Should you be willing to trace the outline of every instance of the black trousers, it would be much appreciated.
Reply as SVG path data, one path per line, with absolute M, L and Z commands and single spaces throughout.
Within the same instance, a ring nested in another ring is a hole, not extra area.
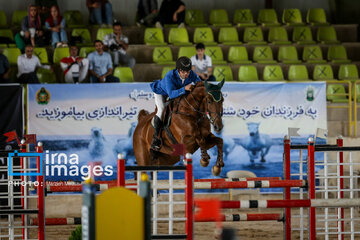
M 39 83 L 39 81 L 37 77 L 36 72 L 30 72 L 32 73 L 27 73 L 23 74 L 18 77 L 18 83 L 24 84 L 31 83 L 29 84 L 34 83 Z

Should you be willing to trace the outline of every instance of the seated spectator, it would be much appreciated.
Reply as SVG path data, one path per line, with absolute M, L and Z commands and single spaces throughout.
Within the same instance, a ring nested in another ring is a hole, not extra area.
M 178 0 L 163 0 L 160 8 L 158 18 L 158 22 L 156 22 L 156 27 L 162 28 L 165 24 L 176 24 L 180 27 L 184 27 L 185 15 L 185 5 L 182 1 Z
M 27 45 L 25 48 L 25 54 L 20 55 L 17 60 L 18 72 L 17 76 L 18 80 L 18 82 L 23 84 L 28 83 L 39 83 L 39 81 L 36 74 L 36 68 L 39 67 L 44 68 L 50 70 L 50 66 L 41 64 L 38 57 L 33 55 L 34 47 L 31 45 Z
M 38 13 L 37 8 L 35 5 L 30 5 L 28 9 L 28 16 L 25 16 L 22 21 L 20 34 L 16 34 L 15 39 L 16 44 L 19 49 L 23 52 L 25 48 L 25 46 L 31 44 L 33 47 L 38 46 L 44 46 L 45 44 L 45 36 L 43 31 L 41 22 L 40 17 Z
M 201 80 L 216 81 L 216 79 L 212 74 L 213 71 L 212 66 L 212 61 L 210 56 L 206 55 L 205 54 L 205 47 L 203 43 L 199 43 L 195 46 L 197 54 L 191 57 L 192 66 L 192 70 L 199 76 Z
M 124 35 L 122 33 L 122 29 L 120 21 L 113 24 L 113 33 L 111 33 L 105 36 L 103 40 L 104 46 L 105 44 L 106 49 L 109 49 L 112 56 L 113 57 L 114 65 L 117 66 L 120 64 L 123 65 L 133 68 L 136 62 L 134 58 L 127 54 L 126 51 L 128 48 L 128 38 Z
M 51 16 L 47 19 L 46 20 L 45 25 L 46 29 L 50 30 L 51 32 L 51 41 L 54 48 L 62 46 L 63 47 L 67 47 L 67 41 L 68 43 L 67 35 L 65 29 L 65 18 L 61 17 L 59 13 L 59 7 L 55 5 L 51 7 Z
M 113 66 L 111 58 L 111 55 L 108 53 L 103 51 L 103 45 L 102 41 L 98 40 L 96 40 L 94 44 L 95 46 L 96 51 L 93 52 L 88 55 L 89 62 L 90 82 L 93 83 L 117 82 L 121 81 L 120 80 L 112 75 L 113 71 Z
M 112 7 L 111 3 L 107 0 L 86 0 L 86 3 L 89 10 L 90 16 L 90 24 L 106 25 L 111 26 L 113 21 L 112 16 Z
M 88 59 L 84 58 L 78 56 L 78 50 L 77 46 L 70 46 L 70 56 L 65 58 L 61 59 L 60 65 L 62 69 L 64 72 L 65 78 L 65 82 L 70 83 L 74 83 L 83 82 L 86 78 L 89 66 L 89 62 Z
M 138 8 L 136 16 L 136 22 L 138 26 L 143 25 L 147 26 L 148 27 L 154 24 L 155 22 L 155 20 L 158 15 L 158 5 L 157 0 L 139 0 L 138 4 Z
M 10 83 L 10 71 L 11 71 L 9 62 L 6 56 L 1 52 L 0 53 L 0 84 L 5 83 Z
M 37 6 L 39 14 L 42 22 L 45 22 L 47 18 L 48 18 L 51 16 L 50 9 L 52 6 L 58 6 L 57 0 L 35 0 L 35 5 Z

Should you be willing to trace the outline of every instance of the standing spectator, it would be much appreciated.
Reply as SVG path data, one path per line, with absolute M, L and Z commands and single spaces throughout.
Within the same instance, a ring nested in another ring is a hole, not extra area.
M 210 56 L 206 55 L 205 54 L 205 47 L 203 43 L 199 43 L 195 46 L 197 54 L 191 57 L 192 66 L 192 70 L 199 76 L 201 80 L 216 81 L 216 79 L 212 74 L 213 71 L 212 66 L 212 61 Z
M 143 25 L 148 26 L 146 27 L 153 25 L 155 21 L 155 19 L 158 15 L 158 5 L 157 0 L 139 0 L 138 4 L 138 8 L 136 17 L 136 21 L 138 26 Z
M 111 33 L 105 36 L 103 40 L 105 46 L 109 49 L 111 54 L 113 58 L 114 64 L 116 66 L 120 64 L 123 65 L 133 68 L 136 62 L 134 58 L 126 53 L 126 52 L 128 48 L 128 38 L 124 35 L 122 33 L 122 29 L 120 21 L 113 24 L 113 33 Z
M 5 83 L 10 83 L 10 65 L 8 60 L 6 56 L 1 52 L 0 53 L 0 84 Z
M 37 8 L 35 5 L 30 5 L 28 9 L 28 16 L 25 16 L 22 21 L 20 34 L 15 35 L 15 41 L 18 48 L 23 52 L 25 48 L 25 46 L 30 44 L 34 47 L 37 46 L 41 46 L 45 45 L 45 38 L 44 33 L 42 29 L 42 26 L 40 16 L 38 13 Z
M 117 82 L 121 81 L 120 80 L 112 75 L 113 71 L 113 67 L 111 57 L 112 56 L 108 53 L 103 51 L 103 45 L 102 41 L 98 40 L 96 40 L 94 44 L 95 46 L 96 51 L 93 52 L 88 55 L 89 62 L 90 82 L 93 83 Z
M 35 0 L 35 4 L 38 8 L 38 13 L 39 11 L 40 17 L 42 22 L 45 22 L 46 19 L 50 17 L 50 8 L 53 6 L 58 6 L 57 0 Z
M 51 7 L 51 15 L 50 17 L 46 19 L 45 25 L 46 29 L 50 30 L 51 32 L 51 39 L 53 47 L 58 47 L 62 46 L 63 47 L 68 47 L 67 43 L 68 41 L 66 32 L 64 28 L 65 28 L 65 18 L 63 18 L 60 14 L 59 7 L 55 5 Z
M 162 28 L 165 24 L 178 24 L 179 27 L 184 27 L 185 15 L 185 5 L 182 1 L 178 0 L 163 0 L 160 9 L 158 19 L 160 19 L 156 23 L 156 27 Z
M 70 46 L 70 56 L 65 58 L 61 59 L 60 65 L 62 69 L 64 72 L 65 77 L 65 81 L 68 83 L 75 83 L 84 81 L 87 75 L 88 70 L 89 66 L 89 62 L 88 59 L 84 58 L 78 56 L 78 50 L 77 46 L 73 45 L 75 46 Z
M 113 21 L 112 16 L 112 7 L 111 3 L 107 0 L 86 0 L 86 3 L 90 13 L 90 23 L 92 24 L 105 25 L 111 26 Z
M 18 82 L 23 84 L 28 83 L 39 83 L 39 81 L 36 74 L 36 68 L 39 67 L 44 68 L 50 70 L 50 66 L 44 65 L 41 64 L 38 57 L 33 55 L 34 47 L 31 45 L 27 45 L 25 48 L 25 54 L 20 55 L 17 60 L 18 72 L 17 76 L 18 78 Z

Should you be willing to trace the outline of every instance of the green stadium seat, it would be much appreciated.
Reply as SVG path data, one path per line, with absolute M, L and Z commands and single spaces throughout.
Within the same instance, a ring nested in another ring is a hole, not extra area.
M 298 44 L 313 44 L 317 43 L 313 40 L 312 33 L 310 27 L 304 26 L 302 27 L 294 27 L 292 37 L 292 41 Z
M 21 23 L 24 17 L 28 15 L 28 11 L 26 10 L 17 10 L 13 12 L 12 19 L 12 26 L 15 27 L 20 27 L 21 25 Z
M 231 26 L 231 24 L 229 21 L 228 15 L 225 9 L 212 9 L 210 12 L 209 23 L 212 25 L 220 27 Z
M 278 55 L 278 61 L 287 64 L 297 64 L 302 62 L 298 59 L 298 55 L 297 50 L 295 46 L 282 46 L 279 48 Z
M 177 24 L 164 24 L 164 27 L 167 28 L 178 28 L 179 25 Z
M 100 40 L 103 41 L 105 36 L 111 33 L 113 33 L 113 29 L 111 28 L 100 28 L 97 30 L 96 39 L 96 40 Z
M 250 9 L 237 9 L 234 14 L 233 21 L 233 23 L 238 25 L 238 27 L 252 27 L 256 26 L 256 23 L 253 22 L 253 16 Z
M 255 66 L 251 65 L 246 65 L 248 66 L 241 66 L 239 67 L 238 76 L 238 80 L 244 82 L 260 81 L 259 80 L 257 70 Z
M 114 71 L 114 76 L 119 78 L 120 80 L 120 82 L 134 82 L 134 78 L 132 69 L 128 67 L 116 67 Z
M 167 73 L 175 68 L 176 67 L 165 66 L 166 67 L 163 67 L 161 76 L 162 80 L 165 76 L 166 74 Z
M 262 31 L 260 27 L 246 27 L 244 33 L 243 42 L 244 42 L 251 45 L 262 45 L 267 44 L 264 40 Z
M 173 65 L 176 63 L 173 61 L 173 57 L 172 52 L 170 48 L 170 47 L 165 46 L 167 47 L 155 47 L 153 51 L 153 62 L 157 63 L 158 64 L 164 64 Z
M 312 45 L 310 46 L 304 46 L 302 58 L 303 61 L 311 64 L 318 63 L 316 64 L 326 63 L 326 60 L 323 59 L 323 55 L 320 46 L 316 45 Z
M 341 45 L 331 45 L 328 50 L 327 57 L 328 61 L 332 62 L 333 63 L 351 63 L 351 60 L 347 58 L 347 53 L 345 47 Z
M 20 49 L 16 48 L 5 48 L 3 51 L 3 53 L 7 58 L 11 66 L 12 65 L 17 65 L 17 60 L 18 56 L 22 55 L 21 54 Z
M 193 44 L 189 42 L 189 38 L 188 33 L 186 28 L 171 28 L 169 34 L 169 43 L 178 46 L 188 46 Z
M 214 37 L 212 29 L 208 27 L 204 27 L 206 28 L 195 28 L 194 37 L 194 43 L 202 43 L 206 46 L 211 45 L 216 45 L 218 44 L 214 41 Z
M 217 46 L 210 46 L 205 48 L 205 54 L 211 57 L 212 63 L 213 64 L 217 65 L 218 64 L 226 64 L 226 61 L 224 61 L 223 54 L 221 47 Z
M 224 28 L 220 28 L 218 39 L 219 43 L 221 43 L 225 45 L 232 45 L 232 46 L 236 45 L 240 45 L 242 44 L 239 40 L 239 38 L 237 30 L 235 27 L 222 27 Z
M 7 22 L 7 18 L 4 11 L 2 10 L 0 10 L 0 28 L 7 28 L 8 26 Z
M 90 31 L 88 29 L 84 28 L 74 28 L 73 30 L 72 28 L 71 36 L 74 37 L 81 37 L 82 41 L 82 43 L 76 45 L 80 46 L 91 46 L 93 45 L 93 41 L 91 39 Z M 103 40 L 102 38 L 101 40 Z
M 266 81 L 284 81 L 284 78 L 282 70 L 280 65 L 266 65 L 263 72 L 263 80 Z
M 48 55 L 46 49 L 47 48 L 39 47 L 35 47 L 34 50 L 34 55 L 36 55 L 39 59 L 41 64 L 49 64 Z
M 202 10 L 194 9 L 186 9 L 185 12 L 185 24 L 191 27 L 206 27 L 207 25 L 204 20 L 204 18 Z
M 67 27 L 72 28 L 80 28 L 84 27 L 83 21 L 83 17 L 80 11 L 76 10 L 69 10 L 64 12 L 63 16 L 65 19 Z
M 288 80 L 291 81 L 309 81 L 309 77 L 307 67 L 304 65 L 290 65 L 288 72 Z
M 213 74 L 217 81 L 223 81 L 221 80 L 225 79 L 225 81 L 234 81 L 232 71 L 230 67 L 231 66 L 216 66 L 214 69 L 214 70 Z
M 90 53 L 95 51 L 96 50 L 95 47 L 81 47 L 80 51 L 79 52 L 79 56 L 82 57 L 86 58 Z
M 277 15 L 274 9 L 260 9 L 257 20 L 258 24 L 268 27 L 273 26 L 279 26 L 280 24 L 278 21 Z
M 70 56 L 69 49 L 68 47 L 64 48 L 60 47 L 62 48 L 55 48 L 53 58 L 53 63 L 58 64 L 60 63 L 61 59 L 65 57 L 69 57 Z
M 253 61 L 257 62 L 258 63 L 265 64 L 278 63 L 273 59 L 273 55 L 272 50 L 269 46 L 256 46 L 253 53 Z
M 339 66 L 338 79 L 341 80 L 358 80 L 359 78 L 358 70 L 356 65 L 354 64 L 343 64 Z
M 334 77 L 331 65 L 325 64 L 321 64 L 323 65 L 315 65 L 313 72 L 313 80 L 325 81 L 328 80 L 334 80 Z
M 42 68 L 38 68 L 36 71 L 36 74 L 40 83 L 57 83 L 56 75 L 51 71 L 47 69 Z
M 284 9 L 283 11 L 282 20 L 283 24 L 290 26 L 295 26 L 304 25 L 304 23 L 302 20 L 302 16 L 300 10 L 296 8 L 292 8 L 294 9 Z
M 326 19 L 326 15 L 324 9 L 320 8 L 310 8 L 307 13 L 307 15 L 306 19 L 307 23 L 312 25 L 314 26 L 329 25 L 329 24 Z
M 228 53 L 228 61 L 234 64 L 249 64 L 253 63 L 248 59 L 248 53 L 246 47 L 242 46 L 231 46 Z
M 186 57 L 190 58 L 195 55 L 196 55 L 196 50 L 194 46 L 190 46 L 188 47 L 180 47 L 179 50 L 178 54 L 178 58 L 182 56 L 186 56 Z
M 14 40 L 14 36 L 12 31 L 10 30 L 12 29 L 0 29 L 0 37 L 3 37 L 8 38 L 9 42 L 14 42 L 12 43 L 5 44 L 4 42 L 4 47 L 16 47 Z
M 274 43 L 272 44 L 278 45 L 291 44 L 291 43 L 288 39 L 288 35 L 286 29 L 283 27 L 272 27 L 269 29 L 268 42 Z
M 349 102 L 349 99 L 347 97 L 348 93 L 347 95 L 345 88 L 342 84 L 329 84 L 327 85 L 326 96 L 327 100 L 336 103 L 344 103 Z
M 352 90 L 352 97 L 354 100 L 355 102 L 355 95 L 356 97 L 356 102 L 360 102 L 360 86 L 359 84 L 355 84 L 355 88 L 354 86 L 355 89 Z
M 168 44 L 164 42 L 164 36 L 161 28 L 146 28 L 145 30 L 144 41 L 146 45 L 159 46 L 167 45 Z
M 334 27 L 332 26 L 327 26 L 323 27 L 319 27 L 317 31 L 317 41 L 324 44 L 337 44 L 341 42 L 337 40 L 337 35 Z

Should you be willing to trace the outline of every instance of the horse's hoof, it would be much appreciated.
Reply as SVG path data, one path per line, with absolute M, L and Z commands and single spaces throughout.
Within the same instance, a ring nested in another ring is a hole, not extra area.
M 207 167 L 209 164 L 209 160 L 201 159 L 200 158 L 200 163 L 202 167 Z
M 211 171 L 214 176 L 219 176 L 221 172 L 221 167 L 219 167 L 215 165 L 213 166 Z

